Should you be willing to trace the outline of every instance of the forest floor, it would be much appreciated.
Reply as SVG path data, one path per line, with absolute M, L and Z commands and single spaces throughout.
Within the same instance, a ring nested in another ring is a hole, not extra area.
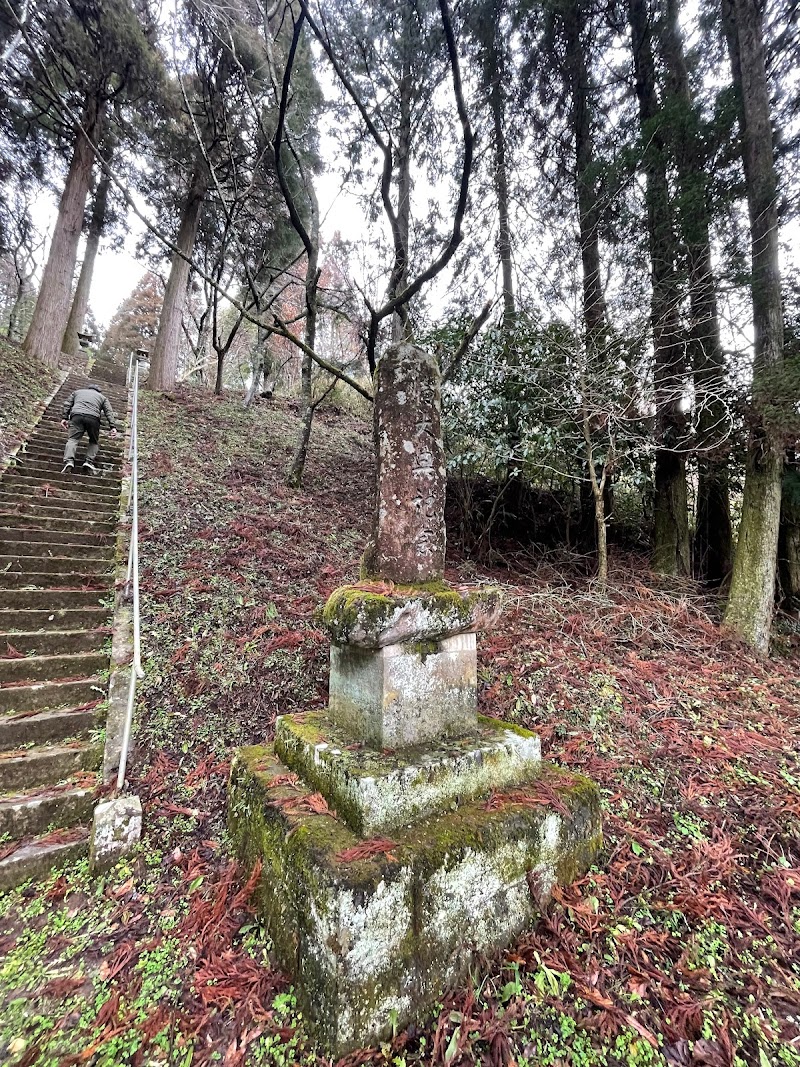
M 47 367 L 29 355 L 17 344 L 0 337 L 0 466 L 27 433 L 31 425 L 43 409 L 46 401 L 55 389 L 59 381 L 59 372 Z
M 438 1015 L 396 1035 L 389 1045 L 351 1054 L 342 1064 L 486 1064 L 597 1067 L 772 1067 L 800 1065 L 800 639 L 796 622 L 780 620 L 773 658 L 761 662 L 718 629 L 718 604 L 687 583 L 675 590 L 654 579 L 641 559 L 616 555 L 609 592 L 601 596 L 586 578 L 521 552 L 500 569 L 451 559 L 449 578 L 503 584 L 509 603 L 498 629 L 479 640 L 480 710 L 538 730 L 547 758 L 595 778 L 604 800 L 605 849 L 590 874 L 556 896 L 534 929 L 445 997 Z M 315 423 L 305 487 L 291 492 L 281 482 L 299 420 L 281 401 L 244 413 L 238 403 L 189 391 L 142 401 L 142 583 L 145 669 L 132 783 L 145 805 L 145 836 L 135 856 L 96 881 L 79 862 L 45 884 L 0 895 L 0 1061 L 17 1067 L 328 1063 L 307 1036 L 290 982 L 271 962 L 269 942 L 253 914 L 225 837 L 225 793 L 232 749 L 271 737 L 275 715 L 325 705 L 329 645 L 313 613 L 336 586 L 355 579 L 369 519 L 372 470 L 370 428 L 332 410 Z

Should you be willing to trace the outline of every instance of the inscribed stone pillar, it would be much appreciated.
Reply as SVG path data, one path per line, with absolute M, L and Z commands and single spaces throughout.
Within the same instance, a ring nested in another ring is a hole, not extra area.
M 441 395 L 440 376 L 436 360 L 423 350 L 405 342 L 389 348 L 377 365 L 374 403 L 377 449 L 377 507 L 372 543 L 365 556 L 364 567 L 368 575 L 403 584 L 417 584 L 443 578 L 446 542 L 444 512 L 446 477 L 444 449 L 441 434 Z

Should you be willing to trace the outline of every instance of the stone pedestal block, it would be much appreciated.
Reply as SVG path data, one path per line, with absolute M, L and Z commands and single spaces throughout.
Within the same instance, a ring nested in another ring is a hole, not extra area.
M 266 922 L 281 964 L 294 974 L 303 1007 L 320 1040 L 334 1056 L 389 1035 L 392 1024 L 403 1026 L 428 1014 L 444 990 L 464 973 L 475 953 L 497 950 L 510 942 L 531 922 L 557 882 L 568 883 L 588 869 L 601 844 L 599 795 L 593 783 L 544 764 L 525 787 L 460 804 L 457 811 L 426 819 L 393 833 L 392 840 L 363 840 L 325 811 L 321 796 L 291 776 L 269 746 L 240 749 L 233 762 L 229 794 L 229 828 L 234 845 L 245 867 L 263 863 L 255 904 Z
M 331 645 L 330 690 L 329 707 L 332 720 L 354 739 L 360 739 L 374 749 L 392 749 L 418 744 L 438 738 L 462 736 L 477 727 L 477 686 L 476 639 L 474 634 L 462 634 L 436 642 L 394 644 L 373 650 L 350 646 Z
M 90 867 L 94 872 L 111 866 L 131 850 L 141 837 L 142 823 L 142 809 L 139 797 L 135 795 L 117 797 L 111 800 L 98 804 L 95 809 L 90 837 Z
M 454 809 L 461 802 L 528 781 L 536 774 L 542 754 L 538 736 L 494 719 L 479 717 L 477 728 L 465 737 L 397 751 L 389 755 L 367 747 L 354 747 L 350 738 L 324 712 L 278 718 L 274 748 L 278 757 L 310 787 L 320 791 L 342 821 L 352 830 L 367 837 L 390 833 L 417 821 Z

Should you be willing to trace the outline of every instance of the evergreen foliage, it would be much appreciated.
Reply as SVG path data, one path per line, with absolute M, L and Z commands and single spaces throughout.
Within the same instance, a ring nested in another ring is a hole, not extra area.
M 30 205 L 44 188 L 63 194 L 60 218 L 69 210 L 73 253 L 95 154 L 112 131 L 111 202 L 123 228 L 134 212 L 147 220 L 140 251 L 168 282 L 160 318 L 153 320 L 163 295 L 151 274 L 114 318 L 106 343 L 108 351 L 153 344 L 153 388 L 169 388 L 184 373 L 220 388 L 238 380 L 233 361 L 250 375 L 249 403 L 265 373 L 300 390 L 305 419 L 289 481 L 299 483 L 314 411 L 335 379 L 369 395 L 347 368 L 374 363 L 389 341 L 412 336 L 438 346 L 447 378 L 452 462 L 462 475 L 489 478 L 499 514 L 520 511 L 517 488 L 536 491 L 556 479 L 570 504 L 569 538 L 595 551 L 621 531 L 616 500 L 635 494 L 658 569 L 728 587 L 741 488 L 765 446 L 775 458 L 774 489 L 785 449 L 796 442 L 796 362 L 779 358 L 779 334 L 764 348 L 764 280 L 754 214 L 753 116 L 740 70 L 763 45 L 766 94 L 760 106 L 773 135 L 773 175 L 755 179 L 786 234 L 797 215 L 800 91 L 789 73 L 799 53 L 789 5 L 780 0 L 766 14 L 750 0 L 636 0 L 599 6 L 590 0 L 466 0 L 451 14 L 444 0 L 353 5 L 335 0 L 279 4 L 183 1 L 157 18 L 145 0 L 48 0 L 32 9 L 9 0 L 0 16 L 0 184 L 0 249 L 4 266 L 4 329 L 19 336 L 36 278 L 28 265 L 37 242 Z M 316 199 L 333 171 L 362 207 L 363 231 L 336 234 L 347 263 L 332 285 L 322 277 L 325 220 Z M 361 351 L 331 359 L 333 331 Z M 69 249 L 61 249 L 61 273 L 74 283 Z M 780 279 L 774 276 L 769 314 L 775 319 Z M 751 386 L 753 320 L 756 324 L 756 376 Z M 43 307 L 55 307 L 46 276 Z

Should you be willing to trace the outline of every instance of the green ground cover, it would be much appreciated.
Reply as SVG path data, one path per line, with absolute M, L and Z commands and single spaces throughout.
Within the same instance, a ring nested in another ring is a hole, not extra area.
M 789 620 L 781 620 L 775 656 L 766 664 L 751 656 L 717 629 L 718 606 L 692 586 L 660 588 L 640 559 L 616 560 L 608 595 L 599 596 L 585 577 L 509 554 L 509 567 L 480 571 L 469 560 L 451 559 L 448 579 L 504 585 L 509 604 L 497 631 L 479 639 L 480 711 L 539 731 L 547 757 L 598 780 L 604 796 L 606 844 L 600 863 L 580 883 L 559 892 L 538 925 L 500 958 L 477 964 L 469 980 L 444 998 L 438 1016 L 397 1034 L 385 1047 L 354 1052 L 342 1063 L 622 1067 L 789 1067 L 800 1064 L 800 637 Z M 276 714 L 325 705 L 328 645 L 316 612 L 336 586 L 356 580 L 371 507 L 371 432 L 369 426 L 330 411 L 315 426 L 305 488 L 290 492 L 281 482 L 299 420 L 290 406 L 275 402 L 245 414 L 237 402 L 189 392 L 142 400 L 142 566 L 145 667 L 132 778 L 145 808 L 145 836 L 136 855 L 96 882 L 79 863 L 48 881 L 0 896 L 0 1061 L 18 1067 L 137 1064 L 324 1064 L 308 1038 L 288 979 L 277 970 L 229 851 L 225 828 L 225 789 L 232 748 L 271 739 Z

